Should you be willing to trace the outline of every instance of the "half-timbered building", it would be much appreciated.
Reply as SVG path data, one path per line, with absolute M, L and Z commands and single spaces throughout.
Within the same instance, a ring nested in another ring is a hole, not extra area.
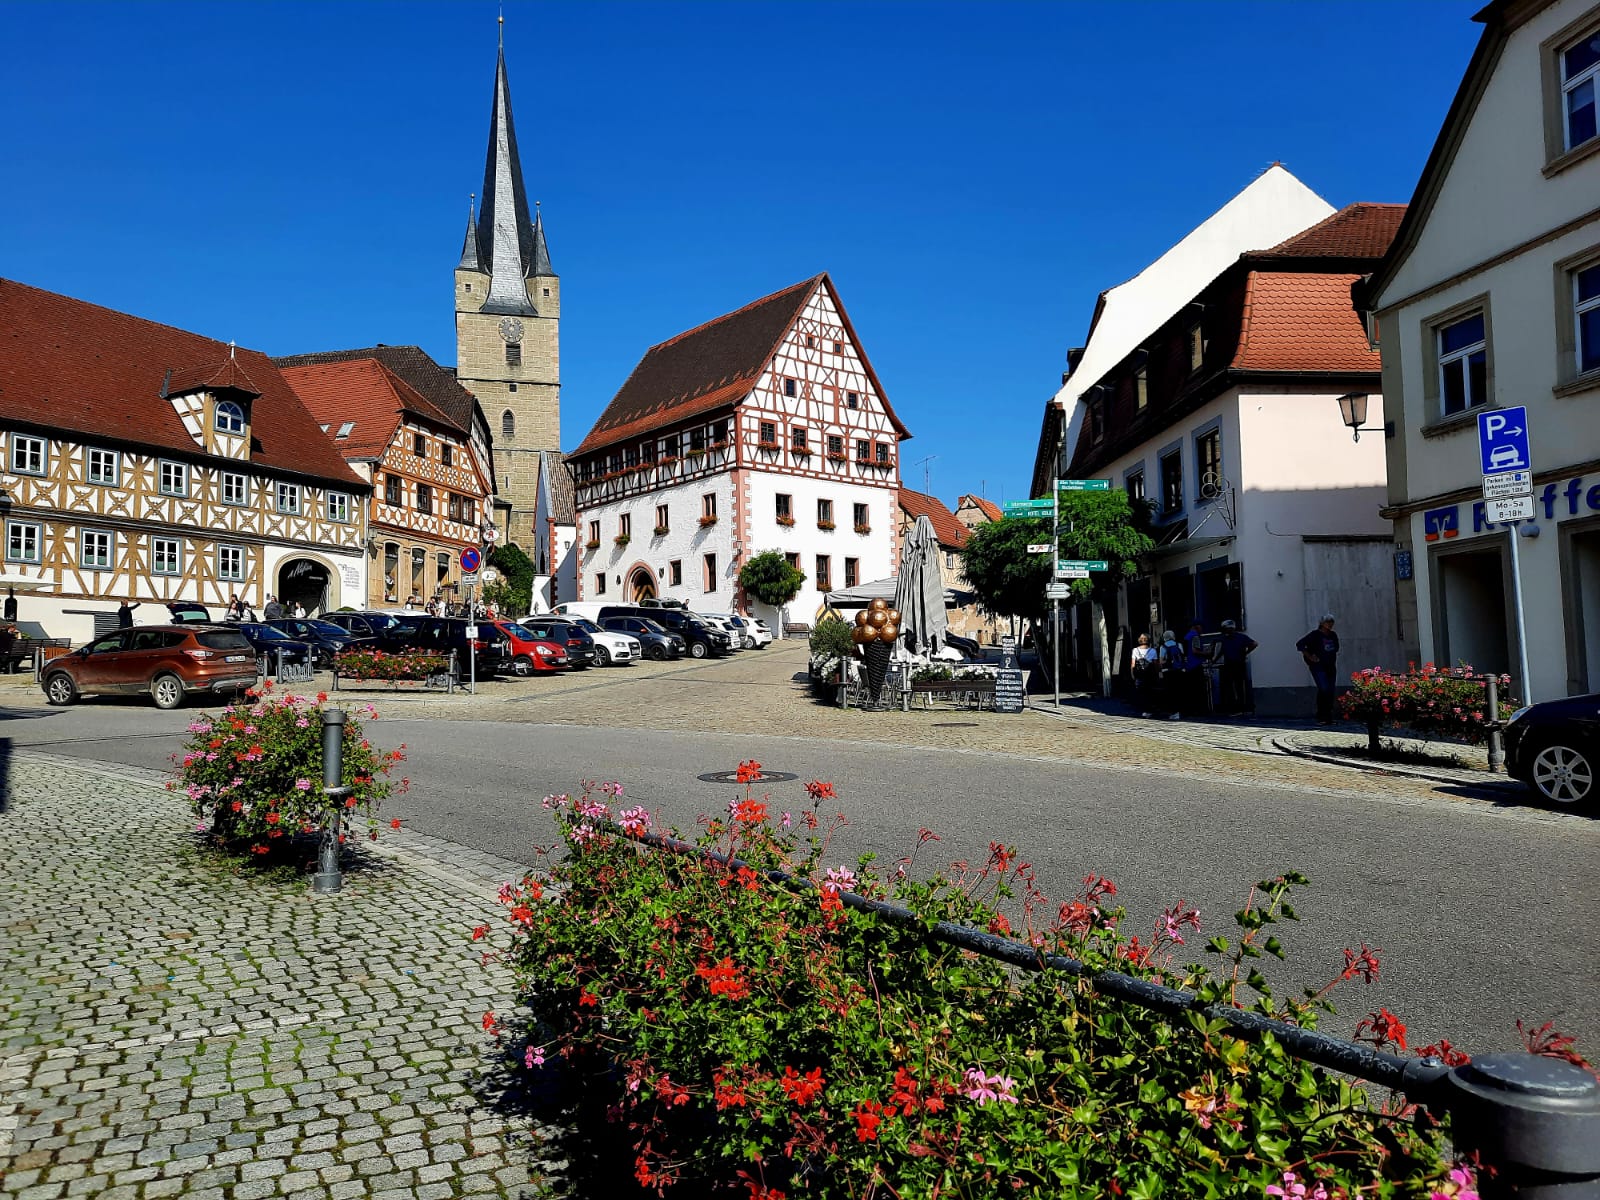
M 85 641 L 112 619 L 122 599 L 156 604 L 138 619 L 166 619 L 160 602 L 187 601 L 221 607 L 235 594 L 260 610 L 271 592 L 316 612 L 366 595 L 365 481 L 350 471 L 266 355 L 12 281 L 0 279 L 0 509 L 5 509 L 3 586 L 19 591 L 19 617 L 30 632 Z
M 369 547 L 376 564 L 369 574 L 367 602 L 375 607 L 434 598 L 457 599 L 461 550 L 480 545 L 482 522 L 491 494 L 491 483 L 472 446 L 472 430 L 458 424 L 378 360 L 370 358 L 281 368 L 283 375 L 352 469 L 370 483 Z
M 788 611 L 792 623 L 810 624 L 828 592 L 850 579 L 871 580 L 894 574 L 900 442 L 911 436 L 893 410 L 827 274 L 817 275 L 650 348 L 569 460 L 576 484 L 580 599 L 630 601 L 655 596 L 682 599 L 698 610 L 738 610 L 780 621 L 781 615 L 748 603 L 736 580 L 746 556 L 776 548 L 806 573 L 806 584 Z

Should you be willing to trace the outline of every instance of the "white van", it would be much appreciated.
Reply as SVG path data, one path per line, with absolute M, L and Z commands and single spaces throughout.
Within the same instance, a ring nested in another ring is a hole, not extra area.
M 598 623 L 601 608 L 614 607 L 615 602 L 564 602 L 555 606 L 554 613 L 561 616 L 572 617 L 582 617 L 594 622 Z

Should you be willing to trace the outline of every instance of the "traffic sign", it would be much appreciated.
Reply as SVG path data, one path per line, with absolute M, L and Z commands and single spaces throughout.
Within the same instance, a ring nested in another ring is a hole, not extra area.
M 1062 479 L 1056 481 L 1057 489 L 1063 491 L 1109 491 L 1111 481 L 1107 479 L 1086 479 L 1082 480 Z
M 1045 512 L 1053 512 L 1055 505 L 1053 499 L 1036 499 L 1032 500 L 1009 502 L 1004 505 L 1004 516 L 1035 516 Z
M 1485 500 L 1493 500 L 1515 495 L 1532 495 L 1532 472 L 1525 470 L 1520 470 L 1491 475 L 1484 475 L 1483 480 L 1483 492 Z
M 1485 476 L 1506 472 L 1531 470 L 1526 407 L 1517 406 L 1480 413 L 1478 419 L 1481 467 Z
M 484 584 L 493 584 L 498 580 L 499 575 L 496 569 L 491 567 L 484 567 L 481 571 L 481 577 Z
M 1109 567 L 1107 560 L 1076 560 L 1060 559 L 1057 563 L 1057 572 L 1067 570 L 1096 571 L 1107 571 Z
M 460 584 L 469 588 L 477 586 L 479 579 L 479 574 L 475 571 L 463 571 L 459 579 Z
M 1058 566 L 1055 572 L 1056 579 L 1087 579 L 1090 575 L 1089 570 L 1082 568 Z
M 1053 582 L 1046 585 L 1046 599 L 1055 600 L 1070 598 L 1071 593 L 1070 584 L 1063 582 Z
M 1027 545 L 1027 552 L 1031 554 L 1048 553 L 1052 553 L 1055 548 L 1051 543 L 1032 543 Z
M 480 551 L 476 548 L 470 546 L 463 549 L 460 554 L 460 565 L 463 573 L 472 573 L 478 571 L 482 560 Z
M 1500 498 L 1489 498 L 1486 503 L 1487 519 L 1492 523 L 1499 523 L 1534 519 L 1534 502 L 1531 493 Z

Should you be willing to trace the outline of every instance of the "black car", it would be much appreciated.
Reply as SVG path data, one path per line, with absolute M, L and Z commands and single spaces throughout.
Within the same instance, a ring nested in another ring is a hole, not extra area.
M 398 653 L 409 647 L 416 631 L 416 625 L 392 614 L 377 612 L 339 612 L 326 613 L 320 620 L 336 625 L 358 639 L 371 639 L 376 649 L 385 653 Z
M 478 679 L 489 678 L 509 665 L 512 658 L 510 641 L 486 620 L 469 625 L 477 631 L 477 637 L 468 637 L 469 622 L 464 618 L 423 617 L 400 617 L 401 622 L 415 622 L 415 632 L 406 649 L 449 655 L 454 651 L 458 677 L 474 671 Z
M 595 643 L 587 631 L 569 620 L 531 615 L 516 622 L 535 638 L 566 647 L 569 665 L 573 670 L 582 670 L 594 664 L 596 657 Z
M 693 614 L 680 609 L 666 607 L 648 608 L 640 606 L 611 606 L 600 609 L 599 616 L 602 622 L 610 617 L 640 617 L 653 621 L 667 631 L 683 638 L 688 653 L 695 658 L 704 658 L 710 655 L 720 656 L 732 653 L 733 649 L 730 637 L 724 632 L 710 627 Z
M 659 661 L 680 658 L 686 651 L 686 643 L 680 635 L 668 631 L 653 621 L 645 618 L 632 616 L 613 616 L 600 620 L 600 627 L 606 630 L 631 635 L 639 641 L 644 655 L 648 658 Z
M 235 622 L 227 627 L 239 630 L 255 651 L 262 674 L 287 675 L 293 672 L 297 678 L 308 679 L 315 664 L 312 646 L 305 642 L 291 638 L 278 628 L 264 622 Z M 280 665 L 288 667 L 291 671 L 280 671 Z
M 1526 784 L 1545 802 L 1575 809 L 1594 809 L 1600 793 L 1595 779 L 1600 768 L 1600 694 L 1590 694 L 1538 703 L 1516 711 L 1504 729 L 1507 771 Z
M 346 650 L 353 648 L 377 648 L 376 638 L 358 637 L 339 625 L 319 619 L 293 618 L 282 618 L 267 622 L 290 637 L 308 643 L 312 648 L 317 665 L 331 667 L 336 656 Z
M 174 624 L 186 624 L 199 623 L 206 624 L 215 623 L 206 607 L 197 603 L 187 602 L 170 602 L 166 604 Z

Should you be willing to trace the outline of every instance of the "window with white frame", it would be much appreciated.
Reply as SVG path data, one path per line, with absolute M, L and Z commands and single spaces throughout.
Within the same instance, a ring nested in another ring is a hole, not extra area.
M 295 515 L 301 511 L 301 489 L 299 484 L 279 481 L 276 486 L 276 508 L 279 513 Z
M 223 401 L 216 405 L 214 423 L 216 431 L 235 434 L 243 434 L 245 427 L 244 414 L 240 405 L 231 401 Z
M 1574 295 L 1576 365 L 1579 375 L 1600 369 L 1600 262 L 1595 262 L 1572 272 Z
M 244 547 L 232 545 L 219 545 L 216 550 L 217 562 L 217 578 L 222 581 L 243 581 L 245 577 Z
M 120 454 L 114 451 L 91 448 L 87 452 L 87 478 L 90 483 L 112 486 L 120 485 Z
M 41 562 L 42 526 L 37 523 L 14 521 L 8 521 L 6 527 L 5 560 L 9 562 L 37 564 Z
M 46 474 L 47 456 L 46 439 L 14 433 L 11 437 L 10 452 L 11 469 L 12 473 L 40 476 Z
M 88 569 L 110 569 L 113 561 L 113 535 L 110 531 L 86 529 L 80 533 L 79 566 Z
M 326 501 L 328 521 L 347 524 L 351 521 L 351 498 L 348 494 L 340 492 L 328 492 Z
M 159 490 L 162 495 L 183 497 L 187 495 L 188 487 L 188 469 L 186 464 L 161 460 L 159 464 Z
M 222 502 L 227 505 L 239 506 L 247 505 L 249 498 L 249 481 L 247 475 L 231 472 L 223 472 L 221 476 L 221 492 Z
M 154 575 L 176 576 L 182 574 L 182 544 L 179 538 L 157 536 L 151 539 L 151 570 Z
M 1597 126 L 1596 92 L 1600 85 L 1600 29 L 1591 29 L 1575 43 L 1563 49 L 1561 56 L 1562 107 L 1565 149 L 1571 150 L 1583 145 L 1596 137 L 1600 130 Z
M 1487 353 L 1485 314 L 1480 311 L 1435 329 L 1436 338 L 1441 415 L 1447 417 L 1487 403 Z

